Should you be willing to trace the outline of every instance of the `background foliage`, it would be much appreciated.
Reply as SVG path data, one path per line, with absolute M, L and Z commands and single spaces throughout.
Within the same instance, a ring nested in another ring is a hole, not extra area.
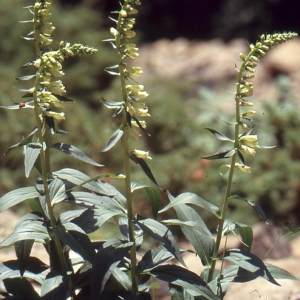
M 200 157 L 212 153 L 216 147 L 214 140 L 203 128 L 214 123 L 216 129 L 223 127 L 223 123 L 216 118 L 224 113 L 214 109 L 222 109 L 222 103 L 231 97 L 225 92 L 192 86 L 187 80 L 167 80 L 158 83 L 154 78 L 144 82 L 150 95 L 148 103 L 152 117 L 149 121 L 148 128 L 153 137 L 145 140 L 145 149 L 149 149 L 156 162 L 151 168 L 156 178 L 161 185 L 175 195 L 185 191 L 191 191 L 215 203 L 220 203 L 224 182 L 217 169 L 219 164 L 201 160 Z M 122 168 L 122 159 L 98 151 L 104 146 L 117 124 L 110 118 L 110 112 L 104 109 L 100 103 L 101 96 L 117 100 L 120 91 L 113 80 L 103 72 L 104 66 L 114 64 L 116 58 L 111 56 L 111 49 L 100 41 L 108 37 L 107 29 L 108 25 L 107 12 L 115 8 L 113 1 L 84 1 L 60 1 L 61 5 L 54 5 L 53 24 L 59 26 L 55 32 L 57 39 L 64 39 L 70 42 L 82 41 L 100 50 L 98 54 L 88 57 L 81 61 L 68 60 L 65 65 L 66 74 L 64 81 L 69 97 L 76 100 L 76 109 L 71 103 L 67 105 L 67 120 L 61 126 L 71 133 L 65 137 L 65 142 L 76 145 L 95 160 L 110 168 L 102 171 L 119 173 Z M 296 204 L 299 199 L 300 187 L 298 181 L 300 173 L 299 154 L 300 142 L 297 136 L 300 121 L 292 96 L 287 92 L 288 82 L 285 78 L 279 78 L 278 87 L 282 92 L 282 105 L 265 104 L 263 108 L 265 115 L 255 118 L 256 130 L 265 135 L 264 144 L 277 146 L 274 150 L 259 151 L 250 177 L 242 177 L 234 187 L 236 193 L 259 203 L 266 211 L 267 217 L 276 221 L 281 226 L 286 220 L 300 226 L 298 219 L 299 211 Z M 27 12 L 20 7 L 31 5 L 31 1 L 20 0 L 21 5 L 15 5 L 14 1 L 4 0 L 0 10 L 0 27 L 2 33 L 0 39 L 0 105 L 6 105 L 21 101 L 17 88 L 25 87 L 13 79 L 23 74 L 15 67 L 33 59 L 31 45 L 19 38 L 29 30 L 25 25 L 17 22 L 26 19 Z M 167 35 L 171 32 L 195 38 L 195 33 L 188 34 L 184 31 L 176 30 L 174 20 L 178 20 L 176 13 L 176 0 L 173 8 L 167 11 L 163 9 L 170 3 L 166 1 L 152 1 L 142 7 L 139 19 L 140 38 L 144 41 L 159 38 L 154 33 Z M 224 32 L 218 32 L 221 23 L 215 22 L 219 12 L 212 12 L 209 7 L 204 7 L 203 12 L 207 9 L 211 22 L 196 26 L 185 25 L 185 29 L 195 27 L 199 30 L 197 38 L 210 38 L 220 35 L 226 39 L 241 36 L 252 39 L 258 32 L 269 31 L 274 24 L 270 15 L 257 26 L 252 27 L 250 36 L 243 25 L 239 32 L 230 30 L 238 27 L 238 18 L 230 18 L 230 10 L 225 9 L 226 5 L 231 7 L 234 1 L 220 1 L 216 7 L 222 16 L 219 22 L 235 22 L 223 28 Z M 1 126 L 0 154 L 2 155 L 8 147 L 17 142 L 33 128 L 34 124 L 27 120 L 27 111 L 16 112 L 0 110 Z M 32 174 L 25 182 L 22 164 L 23 156 L 19 149 L 0 159 L 0 195 L 21 186 L 33 184 L 36 174 Z M 249 210 L 249 224 L 257 221 L 255 214 L 251 214 L 251 208 L 245 207 L 240 210 L 238 205 L 246 205 L 237 203 L 230 207 L 230 217 L 238 221 L 243 219 L 245 215 L 238 215 L 240 211 Z M 62 168 L 69 165 L 71 159 L 56 153 L 53 169 Z M 71 165 L 93 176 L 99 170 L 73 160 Z M 267 1 L 262 4 L 265 9 L 281 6 L 282 1 Z M 138 197 L 135 201 L 135 211 L 151 209 L 140 204 Z M 251 8 L 249 12 L 256 12 L 253 22 L 265 11 Z M 143 176 L 141 171 L 136 167 L 133 180 Z M 262 1 L 252 1 L 254 8 Z M 245 9 L 250 5 L 247 1 L 243 1 Z M 201 30 L 209 27 L 206 36 Z M 55 16 L 61 16 L 62 12 L 64 17 L 57 21 Z M 102 123 L 106 125 L 99 128 L 94 125 Z M 209 223 L 210 230 L 217 224 Z M 193 21 L 202 18 L 190 16 Z M 228 35 L 228 31 L 235 32 L 234 36 Z M 170 107 L 172 102 L 172 110 L 166 114 Z M 212 110 L 211 106 L 213 101 L 215 105 Z M 101 139 L 96 135 L 101 132 Z M 286 29 L 294 29 L 292 25 Z M 18 209 L 28 209 L 22 206 Z M 297 10 L 289 10 L 293 13 Z

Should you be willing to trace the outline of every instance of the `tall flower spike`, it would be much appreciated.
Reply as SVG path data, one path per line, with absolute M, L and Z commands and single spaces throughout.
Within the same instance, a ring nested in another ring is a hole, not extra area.
M 261 35 L 259 41 L 250 45 L 250 53 L 246 56 L 242 53 L 240 53 L 240 58 L 242 63 L 238 71 L 238 79 L 235 96 L 237 111 L 239 112 L 241 107 L 247 108 L 253 106 L 253 103 L 245 100 L 245 98 L 252 96 L 254 91 L 253 84 L 251 81 L 255 76 L 255 69 L 261 57 L 265 55 L 268 50 L 298 36 L 296 33 L 287 32 L 287 33 L 268 35 Z M 256 110 L 247 110 L 239 114 L 237 121 L 237 124 L 239 124 L 244 132 L 238 139 L 238 149 L 249 155 L 255 155 L 255 148 L 259 148 L 257 135 L 250 135 L 251 130 L 245 122 L 246 121 L 251 121 L 251 118 L 256 114 Z M 238 164 L 238 168 L 245 173 L 251 170 L 246 166 Z

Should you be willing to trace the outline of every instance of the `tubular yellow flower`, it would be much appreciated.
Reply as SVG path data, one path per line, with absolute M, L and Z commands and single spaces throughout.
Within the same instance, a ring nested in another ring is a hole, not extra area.
M 254 156 L 256 154 L 256 150 L 253 148 L 243 145 L 241 145 L 240 148 L 242 150 L 246 153 Z
M 134 150 L 130 153 L 132 153 L 138 157 L 144 159 L 152 159 L 149 155 L 149 151 L 135 150 Z
M 244 165 L 244 166 L 239 163 L 236 163 L 235 166 L 237 168 L 241 171 L 245 173 L 246 173 L 250 174 L 251 172 L 251 168 L 248 166 Z

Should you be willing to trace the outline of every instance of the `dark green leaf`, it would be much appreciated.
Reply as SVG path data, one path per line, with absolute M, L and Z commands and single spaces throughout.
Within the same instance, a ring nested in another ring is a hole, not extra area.
M 219 159 L 226 159 L 232 157 L 235 153 L 237 151 L 233 150 L 229 150 L 222 152 L 218 152 L 212 155 L 208 156 L 202 157 L 202 159 L 212 160 Z
M 27 270 L 24 272 L 23 277 L 31 279 L 41 284 L 44 280 L 46 276 L 42 273 L 49 268 L 48 267 L 48 266 L 43 263 L 42 261 L 35 257 L 29 257 L 28 261 L 27 262 Z M 19 262 L 16 260 L 11 260 L 9 261 L 3 262 L 0 266 L 0 280 L 2 280 L 6 278 L 20 278 L 21 274 L 19 268 Z
M 49 239 L 49 235 L 46 227 L 44 224 L 44 219 L 40 214 L 36 213 L 28 213 L 20 218 L 18 222 L 15 227 L 14 232 L 1 242 L 0 247 L 6 247 L 12 245 L 18 241 L 23 240 L 34 240 L 37 242 L 46 243 Z
M 76 147 L 75 146 L 62 143 L 57 143 L 51 146 L 51 147 L 60 151 L 77 159 L 85 162 L 92 165 L 100 167 L 104 165 L 102 165 L 97 163 Z
M 213 134 L 219 139 L 225 141 L 231 141 L 232 143 L 232 140 L 228 138 L 228 137 L 221 133 L 213 129 L 209 128 L 204 128 L 209 131 Z
M 39 197 L 40 195 L 36 189 L 35 187 L 24 187 L 9 192 L 0 198 L 0 213 L 13 206 L 25 200 L 26 200 Z
M 166 226 L 159 222 L 155 220 L 151 219 L 136 219 L 135 221 L 140 227 L 143 231 L 156 240 L 162 244 L 169 252 L 173 254 L 176 258 L 182 265 L 186 266 L 183 260 L 175 239 L 173 235 L 169 229 Z
M 188 270 L 178 266 L 174 265 L 165 265 L 163 266 L 159 266 L 151 270 L 150 269 L 150 274 L 156 277 L 161 280 L 171 283 L 175 285 L 183 287 L 188 293 L 192 293 L 195 296 L 203 296 L 210 300 L 218 300 L 219 298 L 213 294 L 205 282 L 196 274 Z
M 149 166 L 148 165 L 142 158 L 137 157 L 134 153 L 130 153 L 129 158 L 137 164 L 141 166 L 142 169 L 149 179 L 160 189 L 161 189 L 157 182 L 156 181 Z
M 38 294 L 35 290 L 30 282 L 25 278 L 7 278 L 3 280 L 3 282 L 8 293 L 17 297 L 18 298 L 12 298 L 10 297 L 5 299 L 19 299 L 20 294 L 22 296 L 21 300 L 36 300 L 40 299 L 39 295 Z
M 20 146 L 23 146 L 27 145 L 27 144 L 32 142 L 33 135 L 37 132 L 37 128 L 35 128 L 29 135 L 20 142 L 16 144 L 15 144 L 5 151 L 5 155 L 11 150 Z
M 199 214 L 191 207 L 184 204 L 180 204 L 175 206 L 174 207 L 178 217 L 181 221 L 187 222 L 191 222 L 195 224 L 195 226 L 191 226 L 181 225 L 181 229 L 183 233 L 190 243 L 192 244 L 200 258 L 203 265 L 206 266 L 210 264 L 210 258 L 211 258 L 215 242 L 212 235 Z
M 65 299 L 69 298 L 67 296 L 69 291 L 68 287 L 69 277 L 65 275 L 65 276 L 59 274 L 54 271 L 53 271 L 48 274 L 47 273 L 47 277 L 43 283 L 41 289 L 41 300 L 52 300 Z
M 160 213 L 164 212 L 173 207 L 175 208 L 176 205 L 185 204 L 192 204 L 202 208 L 210 212 L 214 215 L 219 218 L 219 214 L 218 216 L 219 211 L 220 211 L 218 207 L 214 205 L 195 194 L 191 193 L 183 193 L 178 196 L 175 198 L 168 192 L 168 196 L 171 202 L 166 206 L 158 212 Z
M 241 199 L 247 202 L 257 213 L 266 224 L 269 225 L 268 221 L 267 220 L 266 216 L 260 205 L 252 201 L 244 199 Z
M 74 224 L 70 223 L 64 223 L 63 226 L 65 227 L 59 226 L 53 228 L 54 233 L 59 237 L 61 241 L 62 241 L 71 248 L 74 252 L 78 253 L 81 257 L 91 263 L 92 263 L 95 253 L 94 248 L 91 242 L 88 237 L 84 232 L 79 232 L 83 230 L 82 229 Z M 70 225 L 70 227 L 67 226 Z
M 105 286 L 107 281 L 117 266 L 124 257 L 129 251 L 133 244 L 132 242 L 123 243 L 117 239 L 113 239 L 102 244 L 94 258 L 91 279 L 91 299 L 99 299 L 102 292 Z
M 239 158 L 240 162 L 243 167 L 245 166 L 245 160 L 242 154 L 239 150 L 237 150 L 237 154 Z
M 112 135 L 110 139 L 106 145 L 101 151 L 101 152 L 105 152 L 109 150 L 116 145 L 116 143 L 120 140 L 124 133 L 124 131 L 120 129 L 117 129 Z
M 154 248 L 147 251 L 139 262 L 137 266 L 137 270 L 140 274 L 141 273 L 145 271 L 148 271 L 159 265 L 163 264 L 169 261 L 174 258 L 174 255 L 172 254 L 163 247 L 156 247 L 158 248 Z
M 261 277 L 267 280 L 276 285 L 279 285 L 272 276 L 265 265 L 262 260 L 253 254 L 239 249 L 232 249 L 228 251 L 227 250 L 224 259 L 225 259 L 250 272 L 257 277 Z
M 122 285 L 122 286 L 125 290 L 130 291 L 132 288 L 132 283 L 130 277 L 125 273 L 118 268 L 115 268 L 112 273 L 112 277 L 113 277 L 115 281 Z
M 19 263 L 19 267 L 21 275 L 22 277 L 24 273 L 25 272 L 30 255 L 32 247 L 34 243 L 34 240 L 21 240 L 19 241 L 18 241 L 14 244 L 15 248 L 16 255 L 18 259 Z

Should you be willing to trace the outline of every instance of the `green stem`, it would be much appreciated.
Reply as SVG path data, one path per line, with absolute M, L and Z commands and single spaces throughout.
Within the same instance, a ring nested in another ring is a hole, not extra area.
M 125 191 L 127 202 L 127 208 L 128 224 L 129 236 L 130 240 L 133 244 L 130 251 L 131 267 L 132 291 L 134 293 L 138 292 L 137 262 L 136 257 L 136 248 L 134 231 L 133 216 L 132 191 L 131 193 L 130 165 L 129 156 L 128 157 L 129 149 L 128 143 L 129 133 L 130 129 L 127 124 L 126 114 L 127 100 L 125 77 L 123 67 L 123 59 L 119 50 L 118 53 L 118 61 L 120 77 L 121 84 L 122 98 L 125 106 L 123 111 L 122 118 L 122 126 L 124 133 L 122 137 L 123 157 L 124 161 L 125 181 Z M 121 40 L 119 35 L 115 38 L 116 44 L 116 48 L 120 50 L 121 44 Z M 122 18 L 120 14 L 119 15 L 117 25 L 117 30 L 120 31 L 121 22 Z

